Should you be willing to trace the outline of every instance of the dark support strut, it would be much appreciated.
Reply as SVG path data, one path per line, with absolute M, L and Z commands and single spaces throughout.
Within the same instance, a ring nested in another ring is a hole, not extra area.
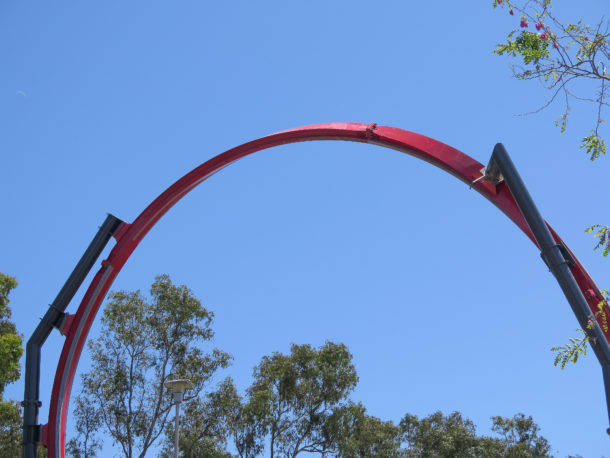
M 41 428 L 38 422 L 38 411 L 41 404 L 39 396 L 41 348 L 54 327 L 60 327 L 66 315 L 64 311 L 84 280 L 109 240 L 121 225 L 123 221 L 109 214 L 64 285 L 38 325 L 26 345 L 25 384 L 23 407 L 23 438 L 22 457 L 27 458 L 35 458 L 37 445 L 41 440 Z
M 566 256 L 567 250 L 561 245 L 556 242 L 539 212 L 505 148 L 502 144 L 498 142 L 495 146 L 487 168 L 485 174 L 491 181 L 497 182 L 503 178 L 511 192 L 541 251 L 541 256 L 557 280 L 573 311 L 582 329 L 586 329 L 591 326 L 588 331 L 589 341 L 602 367 L 609 420 L 610 423 L 610 347 L 597 320 L 592 316 L 592 312 L 569 267 L 573 261 Z M 610 435 L 610 427 L 606 431 Z

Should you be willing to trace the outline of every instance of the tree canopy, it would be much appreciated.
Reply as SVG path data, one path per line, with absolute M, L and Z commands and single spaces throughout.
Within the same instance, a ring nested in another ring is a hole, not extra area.
M 79 438 L 71 443 L 71 453 L 94 457 L 94 433 L 99 423 L 127 457 L 144 456 L 163 432 L 171 412 L 172 398 L 163 382 L 170 377 L 189 378 L 193 383 L 193 389 L 187 392 L 186 401 L 197 398 L 216 371 L 229 365 L 232 356 L 216 348 L 205 354 L 199 346 L 213 337 L 212 323 L 214 314 L 207 310 L 186 286 L 175 286 L 167 275 L 157 276 L 150 290 L 151 300 L 146 299 L 139 291 L 120 291 L 111 293 L 101 320 L 101 336 L 89 342 L 92 362 L 91 370 L 82 376 L 82 390 L 75 406 L 90 404 L 91 410 L 87 412 L 80 411 L 76 416 Z M 85 430 L 91 434 L 83 437 Z
M 23 353 L 22 338 L 18 333 L 15 324 L 10 319 L 12 314 L 9 305 L 9 295 L 12 290 L 17 287 L 17 283 L 14 278 L 0 272 L 0 395 L 2 395 L 7 384 L 17 381 L 20 376 L 20 365 L 19 360 Z
M 400 431 L 403 442 L 407 445 L 402 456 L 409 457 L 480 457 L 493 458 L 508 457 L 535 458 L 550 457 L 550 447 L 547 440 L 543 437 L 538 435 L 539 428 L 532 418 L 519 413 L 511 418 L 496 416 L 492 417 L 492 430 L 497 436 L 478 436 L 473 422 L 465 418 L 457 411 L 445 417 L 441 412 L 436 412 L 420 420 L 416 416 L 407 414 L 400 422 Z
M 209 394 L 205 400 L 193 403 L 181 433 L 180 444 L 185 443 L 184 456 L 231 456 L 227 450 L 234 449 L 240 458 L 264 456 L 293 458 L 308 452 L 323 456 L 351 458 L 370 457 L 406 458 L 417 457 L 548 457 L 550 452 L 548 441 L 538 433 L 540 429 L 531 417 L 519 414 L 509 418 L 498 416 L 492 417 L 492 436 L 477 435 L 474 423 L 457 412 L 446 416 L 440 411 L 421 419 L 411 414 L 406 414 L 398 424 L 369 415 L 362 403 L 352 401 L 349 397 L 358 380 L 351 354 L 345 345 L 328 342 L 317 349 L 309 345 L 292 345 L 289 354 L 276 353 L 264 357 L 254 370 L 253 380 L 244 397 L 240 396 L 231 379 L 226 379 L 219 390 Z M 164 456 L 170 456 L 168 446 Z
M 303 452 L 312 452 L 327 453 L 332 447 L 325 434 L 325 428 L 334 408 L 341 405 L 359 381 L 352 361 L 352 356 L 345 345 L 327 342 L 317 350 L 309 345 L 292 345 L 289 355 L 275 353 L 269 357 L 264 357 L 254 371 L 254 382 L 248 390 L 248 406 L 254 413 L 253 417 L 261 426 L 261 431 L 269 435 L 269 456 L 295 456 Z
M 328 341 L 317 348 L 307 344 L 292 344 L 288 354 L 277 352 L 263 358 L 253 370 L 252 384 L 240 395 L 231 378 L 226 378 L 214 389 L 209 389 L 210 379 L 220 369 L 228 366 L 232 356 L 216 348 L 204 354 L 199 346 L 213 339 L 213 313 L 205 308 L 187 287 L 174 285 L 166 274 L 156 278 L 150 289 L 150 300 L 138 291 L 120 291 L 111 293 L 103 314 L 100 336 L 90 342 L 92 368 L 82 376 L 82 390 L 75 402 L 76 436 L 68 442 L 66 450 L 73 458 L 95 457 L 102 449 L 102 434 L 110 436 L 125 457 L 143 457 L 150 453 L 158 439 L 163 435 L 160 456 L 169 458 L 173 453 L 172 396 L 162 383 L 170 377 L 188 378 L 194 383 L 184 399 L 180 433 L 180 456 L 224 458 L 235 456 L 246 458 L 264 456 L 293 458 L 307 453 L 346 458 L 369 457 L 548 457 L 550 446 L 531 417 L 519 413 L 511 418 L 493 417 L 492 436 L 479 436 L 473 423 L 457 411 L 447 416 L 438 411 L 422 419 L 407 413 L 398 424 L 368 414 L 364 404 L 349 399 L 359 379 L 347 345 Z
M 9 295 L 12 290 L 17 287 L 17 281 L 4 273 L 0 273 L 0 458 L 18 456 L 21 452 L 21 414 L 19 405 L 14 401 L 5 400 L 3 396 L 6 385 L 17 381 L 20 376 L 20 358 L 23 354 L 22 337 L 18 333 L 15 325 L 10 319 L 12 314 L 9 305 Z

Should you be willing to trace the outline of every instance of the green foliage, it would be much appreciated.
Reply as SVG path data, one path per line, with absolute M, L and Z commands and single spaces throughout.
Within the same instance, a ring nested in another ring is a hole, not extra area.
M 180 440 L 183 456 L 229 457 L 225 449 L 231 440 L 240 458 L 252 458 L 260 456 L 277 456 L 293 458 L 304 453 L 315 453 L 322 456 L 350 458 L 373 457 L 396 458 L 454 458 L 549 457 L 550 448 L 546 439 L 539 435 L 539 428 L 530 417 L 518 414 L 511 418 L 492 417 L 494 437 L 478 436 L 474 423 L 457 412 L 445 417 L 440 411 L 421 419 L 414 415 L 406 414 L 399 425 L 368 415 L 364 406 L 346 399 L 357 383 L 357 375 L 351 361 L 351 355 L 344 345 L 329 342 L 317 349 L 307 345 L 292 345 L 290 354 L 277 353 L 264 357 L 254 371 L 254 380 L 245 399 L 240 396 L 230 378 L 223 381 L 218 388 L 203 399 L 191 401 L 184 416 Z M 174 437 L 168 434 L 168 440 L 162 456 L 169 458 Z
M 590 157 L 592 161 L 600 157 L 600 155 L 606 155 L 606 147 L 605 140 L 599 136 L 595 130 L 593 130 L 591 135 L 584 137 L 580 146 L 581 149 L 585 149 L 586 152 Z
M 21 455 L 21 450 L 22 434 L 21 430 L 22 424 L 21 410 L 19 404 L 13 401 L 0 401 L 0 458 L 13 458 Z
M 266 430 L 266 424 L 264 412 L 264 406 L 257 402 L 245 403 L 234 386 L 232 379 L 225 379 L 219 389 L 208 396 L 211 409 L 214 413 L 215 418 L 220 418 L 226 429 L 226 438 L 231 438 L 240 457 L 247 458 L 258 456 L 263 453 Z
M 606 153 L 606 146 L 599 129 L 603 123 L 602 112 L 608 106 L 607 87 L 610 82 L 610 76 L 606 71 L 610 54 L 610 33 L 608 33 L 608 21 L 602 17 L 597 26 L 589 26 L 579 21 L 562 23 L 554 13 L 551 0 L 493 0 L 493 8 L 504 7 L 512 15 L 516 12 L 520 12 L 520 17 L 514 17 L 516 27 L 508 33 L 506 42 L 497 44 L 493 52 L 498 55 L 506 55 L 519 60 L 521 65 L 513 68 L 513 77 L 522 80 L 536 80 L 550 93 L 547 103 L 534 112 L 538 112 L 552 104 L 560 94 L 565 103 L 562 115 L 554 123 L 564 132 L 567 125 L 567 117 L 571 110 L 571 100 L 577 100 L 593 103 L 596 110 L 591 134 L 582 138 L 581 146 L 593 161 Z
M 420 420 L 417 416 L 408 414 L 401 420 L 399 426 L 403 441 L 406 445 L 406 457 L 453 457 L 457 456 L 464 457 L 470 457 L 481 456 L 479 440 L 476 435 L 476 429 L 472 421 L 463 418 L 459 412 L 454 412 L 446 418 L 441 412 L 437 412 Z
M 14 382 L 19 379 L 20 371 L 20 366 L 19 359 L 23 353 L 22 340 L 21 336 L 17 334 L 11 333 L 4 334 L 0 332 L 0 395 L 4 390 L 6 384 Z
M 608 323 L 608 315 L 606 311 L 608 307 L 608 292 L 604 290 L 600 290 L 604 298 L 598 302 L 597 307 L 596 317 L 601 317 L 601 327 L 604 332 L 608 332 L 609 328 Z
M 309 345 L 292 345 L 290 355 L 275 353 L 270 357 L 264 357 L 261 363 L 254 369 L 254 383 L 248 390 L 247 411 L 252 412 L 252 417 L 259 426 L 259 430 L 269 436 L 269 452 L 272 457 L 277 453 L 287 456 L 295 456 L 299 453 L 306 452 L 328 453 L 333 447 L 325 433 L 325 425 L 333 410 L 341 405 L 357 384 L 358 378 L 352 362 L 352 356 L 345 345 L 327 342 L 317 350 Z
M 20 376 L 20 365 L 19 360 L 23 353 L 22 338 L 17 332 L 15 325 L 10 321 L 11 313 L 9 306 L 9 294 L 17 285 L 16 279 L 0 272 L 0 458 L 20 456 L 21 450 L 21 410 L 17 402 L 4 400 L 2 396 L 7 384 L 17 381 Z
M 497 45 L 493 52 L 498 55 L 502 55 L 507 54 L 513 57 L 520 57 L 525 65 L 533 64 L 536 65 L 543 59 L 548 59 L 550 53 L 548 48 L 550 43 L 549 39 L 541 40 L 539 34 L 527 31 L 522 31 L 514 41 L 510 39 L 517 31 L 512 31 L 509 35 L 506 43 Z M 521 79 L 522 79 L 530 74 L 524 74 Z M 541 68 L 538 65 L 537 69 Z
M 503 449 L 502 455 L 494 455 L 510 458 L 529 458 L 550 457 L 550 452 L 551 448 L 547 440 L 543 437 L 539 435 L 540 428 L 533 420 L 531 416 L 526 417 L 524 414 L 519 413 L 511 418 L 506 418 L 499 416 L 492 417 L 493 424 L 492 429 L 496 434 L 500 435 L 500 443 Z
M 69 440 L 66 445 L 66 454 L 75 458 L 93 458 L 97 456 L 97 453 L 101 448 L 103 442 L 94 435 L 102 425 L 101 412 L 92 405 L 87 399 L 82 396 L 78 396 L 75 401 L 74 416 L 76 420 L 76 430 L 78 436 Z
M 602 249 L 602 254 L 605 258 L 610 252 L 610 236 L 609 227 L 597 224 L 587 228 L 584 233 L 593 233 L 595 230 L 594 237 L 599 239 L 597 244 L 595 245 L 594 250 Z
M 383 421 L 375 417 L 367 415 L 365 407 L 361 404 L 350 403 L 336 409 L 328 419 L 325 426 L 325 433 L 330 443 L 334 444 L 336 454 L 341 457 L 348 458 L 371 457 L 375 456 L 391 458 L 401 456 L 400 429 L 390 421 Z
M 556 352 L 554 363 L 554 367 L 559 365 L 562 371 L 569 362 L 576 363 L 580 355 L 586 356 L 587 349 L 587 345 L 589 338 L 583 329 L 577 329 L 577 332 L 582 332 L 585 336 L 581 338 L 575 337 L 570 337 L 569 342 L 563 346 L 557 347 L 552 347 L 550 350 Z
M 582 329 L 577 329 L 577 332 L 581 332 L 584 336 L 580 338 L 577 337 L 569 338 L 569 342 L 563 346 L 550 348 L 556 353 L 554 361 L 554 366 L 559 366 L 563 370 L 568 363 L 576 363 L 581 355 L 586 357 L 587 349 L 587 344 L 590 339 L 587 331 Z M 597 310 L 594 315 L 590 316 L 588 323 L 586 327 L 589 331 L 593 328 L 595 320 L 601 321 L 600 325 L 604 332 L 608 332 L 609 329 L 606 309 L 608 304 L 607 291 L 601 289 L 602 298 L 597 305 Z M 590 232 L 594 230 L 596 226 L 592 226 L 586 230 Z
M 175 286 L 166 274 L 157 277 L 151 287 L 151 301 L 147 300 L 139 291 L 131 292 L 121 291 L 111 293 L 101 321 L 102 327 L 100 337 L 89 342 L 93 368 L 82 376 L 82 396 L 88 400 L 93 410 L 92 414 L 100 417 L 103 428 L 121 448 L 126 457 L 144 456 L 151 446 L 163 432 L 170 416 L 173 403 L 171 395 L 162 383 L 170 376 L 190 379 L 195 387 L 187 392 L 185 403 L 197 397 L 217 370 L 228 366 L 231 359 L 230 355 L 217 349 L 205 354 L 198 346 L 214 337 L 211 325 L 214 314 L 204 308 L 199 301 L 186 286 Z M 77 422 L 83 429 L 94 433 L 95 429 L 83 422 L 85 418 L 77 414 Z M 77 440 L 83 442 L 82 432 Z
M 244 400 L 238 393 L 230 379 L 225 380 L 216 391 L 207 396 L 206 400 L 193 403 L 190 412 L 193 418 L 183 429 L 184 439 L 192 450 L 208 450 L 215 443 L 217 452 L 223 453 L 225 444 L 228 440 L 232 441 L 240 457 L 247 458 L 263 455 L 293 457 L 303 453 L 319 453 L 323 455 L 335 455 L 337 451 L 339 424 L 339 412 L 347 403 L 347 396 L 354 388 L 358 379 L 352 361 L 352 356 L 345 345 L 327 342 L 317 349 L 309 345 L 292 345 L 289 354 L 274 353 L 264 357 L 254 370 L 254 379 Z M 359 420 L 360 430 L 371 430 Z M 344 409 L 342 419 L 347 415 Z M 372 436 L 367 442 L 374 442 Z
M 230 440 L 240 458 L 250 458 L 262 455 L 292 457 L 305 453 L 350 458 L 377 456 L 390 458 L 417 457 L 546 457 L 549 449 L 547 441 L 538 435 L 538 427 L 531 418 L 520 414 L 510 419 L 493 416 L 495 437 L 477 436 L 473 423 L 457 412 L 446 417 L 438 412 L 420 420 L 415 415 L 406 415 L 399 425 L 368 415 L 364 406 L 347 399 L 359 380 L 346 345 L 328 342 L 318 348 L 307 345 L 292 345 L 289 354 L 276 353 L 264 357 L 254 370 L 254 379 L 244 398 L 239 395 L 231 379 L 227 378 L 214 390 L 202 394 L 212 375 L 229 364 L 230 356 L 216 349 L 205 355 L 195 345 L 212 339 L 212 313 L 206 310 L 185 286 L 174 286 L 168 276 L 158 276 L 151 288 L 152 301 L 147 299 L 138 291 L 111 293 L 103 315 L 101 335 L 90 343 L 92 370 L 84 375 L 82 393 L 76 400 L 77 437 L 67 443 L 67 452 L 75 458 L 95 457 L 102 445 L 96 435 L 102 429 L 119 445 L 126 457 L 145 456 L 160 435 L 166 433 L 160 456 L 169 458 L 173 451 L 173 402 L 163 383 L 169 376 L 191 379 L 195 387 L 187 393 L 182 406 L 180 441 L 180 457 L 193 456 L 227 458 L 232 456 L 227 450 Z
M 567 111 L 560 116 L 560 117 L 555 120 L 555 126 L 560 128 L 560 132 L 562 135 L 565 131 L 567 127 L 567 122 L 568 110 L 565 110 Z
M 17 332 L 15 325 L 10 321 L 11 315 L 11 311 L 8 305 L 10 291 L 16 287 L 17 283 L 14 278 L 0 272 L 0 397 L 2 394 L 7 384 L 17 381 L 20 376 L 20 365 L 19 360 L 23 353 L 22 342 L 22 338 Z
M 511 418 L 498 416 L 492 417 L 493 424 L 492 430 L 498 437 L 477 436 L 474 424 L 468 419 L 463 418 L 459 412 L 455 412 L 448 416 L 444 416 L 441 412 L 437 412 L 420 420 L 416 416 L 407 414 L 400 422 L 400 429 L 405 448 L 402 456 L 410 458 L 454 457 L 475 458 L 483 457 L 490 458 L 544 458 L 549 457 L 550 447 L 547 440 L 538 434 L 539 428 L 532 418 L 519 413 Z
M 229 432 L 228 424 L 230 419 L 227 414 L 233 406 L 237 394 L 230 378 L 223 381 L 218 389 L 208 394 L 205 399 L 195 398 L 184 404 L 184 411 L 180 417 L 180 456 L 187 457 L 198 457 L 219 458 L 232 457 L 225 449 Z M 174 424 L 170 421 L 166 427 L 165 445 L 160 455 L 163 458 L 170 458 L 174 456 Z
M 0 273 L 0 320 L 6 320 L 11 318 L 11 312 L 8 306 L 9 302 L 9 298 L 8 297 L 11 291 L 16 288 L 18 284 L 15 278 L 7 275 L 3 273 Z

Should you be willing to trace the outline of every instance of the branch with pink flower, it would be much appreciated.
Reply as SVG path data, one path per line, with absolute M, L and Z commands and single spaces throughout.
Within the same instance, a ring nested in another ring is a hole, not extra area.
M 500 55 L 508 55 L 521 61 L 513 67 L 513 76 L 521 80 L 537 80 L 550 94 L 546 103 L 534 111 L 525 114 L 537 113 L 548 107 L 560 97 L 563 101 L 563 110 L 561 116 L 555 121 L 562 134 L 566 130 L 572 100 L 578 100 L 592 103 L 595 108 L 593 115 L 593 128 L 582 140 L 581 145 L 592 161 L 606 153 L 606 144 L 601 132 L 603 122 L 603 110 L 609 106 L 607 86 L 610 82 L 610 75 L 607 70 L 607 65 L 610 60 L 610 37 L 608 21 L 602 18 L 596 26 L 585 25 L 580 22 L 566 23 L 559 20 L 552 8 L 552 0 L 493 0 L 493 7 L 506 10 L 512 16 L 518 13 L 518 25 L 508 34 L 506 42 L 496 46 L 494 53 Z M 534 24 L 533 31 L 529 24 Z

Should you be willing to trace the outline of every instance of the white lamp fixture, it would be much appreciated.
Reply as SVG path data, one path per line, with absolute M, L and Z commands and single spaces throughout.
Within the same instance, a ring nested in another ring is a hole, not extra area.
M 182 402 L 184 396 L 185 390 L 193 388 L 192 382 L 187 379 L 176 379 L 174 380 L 168 380 L 164 382 L 164 386 L 170 389 L 173 393 L 174 398 L 174 402 L 178 403 Z

